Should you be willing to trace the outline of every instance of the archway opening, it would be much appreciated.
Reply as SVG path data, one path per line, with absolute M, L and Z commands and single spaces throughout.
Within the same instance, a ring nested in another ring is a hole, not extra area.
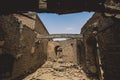
M 97 50 L 97 41 L 95 37 L 93 36 L 91 36 L 87 38 L 86 43 L 86 47 L 87 45 L 86 50 L 86 63 L 88 71 L 88 73 L 90 76 L 98 79 L 99 77 L 99 73 L 100 75 L 99 70 L 99 62 Z
M 57 58 L 61 58 L 62 56 L 62 48 L 59 46 L 57 46 L 54 48 Z

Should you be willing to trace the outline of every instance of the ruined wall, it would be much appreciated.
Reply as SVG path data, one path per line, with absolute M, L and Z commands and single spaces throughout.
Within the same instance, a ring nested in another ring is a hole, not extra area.
M 119 59 L 120 55 L 120 34 L 119 36 L 120 30 L 120 20 L 113 17 L 107 17 L 100 13 L 95 13 L 92 18 L 88 21 L 82 29 L 82 33 L 84 36 L 85 51 L 86 57 L 86 64 L 89 70 L 91 70 L 91 71 L 93 74 L 95 70 L 92 71 L 90 68 L 91 68 L 91 66 L 97 67 L 98 64 L 96 60 L 96 63 L 95 61 L 97 54 L 96 49 L 97 51 L 96 47 L 97 42 L 98 43 L 101 57 L 103 72 L 104 70 L 104 80 L 118 80 L 120 78 L 119 75 L 120 73 L 119 69 L 120 67 L 119 63 L 120 57 Z
M 86 66 L 85 63 L 86 59 L 85 58 L 85 51 L 84 44 L 82 40 L 77 40 L 77 60 L 80 65 L 85 67 Z
M 44 25 L 38 16 L 36 16 L 36 21 L 35 25 L 36 23 L 35 27 L 36 25 L 35 30 L 38 34 L 49 35 L 49 33 Z M 47 57 L 47 48 L 49 39 L 39 39 L 40 42 L 41 43 L 39 44 L 43 46 L 40 46 L 39 50 L 40 48 L 40 52 L 44 53 L 41 58 L 45 61 L 46 61 Z M 39 27 L 42 26 L 44 27 Z
M 99 16 L 95 17 L 92 17 L 92 19 L 88 20 L 86 24 L 85 23 L 85 27 L 84 25 L 81 31 L 81 34 L 83 34 L 83 41 L 85 49 L 85 53 L 84 57 L 86 57 L 82 59 L 86 62 L 82 65 L 84 65 L 84 68 L 85 72 L 91 76 L 91 74 L 93 78 L 94 77 L 98 76 L 98 71 L 97 67 L 98 63 L 96 56 L 97 56 L 97 45 L 96 47 L 97 44 L 95 35 L 93 33 L 93 25 L 92 27 L 93 24 L 92 23 L 98 24 L 97 23 Z
M 46 52 L 45 48 L 47 47 L 47 41 L 49 40 L 44 41 L 40 40 L 39 41 L 36 37 L 39 32 L 34 30 L 31 26 L 28 25 L 30 21 L 32 22 L 29 17 L 23 16 L 21 16 L 18 14 L 12 14 L 8 15 L 1 15 L 0 18 L 0 30 L 2 30 L 2 33 L 0 33 L 0 36 L 2 36 L 4 35 L 3 39 L 1 38 L 1 43 L 4 39 L 4 44 L 2 44 L 2 53 L 0 53 L 0 56 L 5 56 L 5 58 L 1 57 L 0 58 L 0 63 L 2 66 L 1 65 L 0 70 L 2 69 L 4 71 L 0 71 L 1 76 L 0 75 L 0 79 L 5 78 L 8 80 L 18 80 L 22 78 L 24 74 L 25 75 L 26 75 L 32 72 L 42 65 L 45 61 L 47 58 Z M 46 33 L 40 33 L 42 34 L 49 34 L 48 32 L 42 29 L 44 27 L 43 23 L 42 25 L 39 25 L 40 24 L 42 23 L 38 20 L 36 20 L 37 16 L 36 18 L 33 19 L 37 21 L 33 21 L 32 25 L 33 24 L 35 24 L 34 27 L 36 28 L 37 25 L 40 27 L 39 30 Z M 10 58 L 6 58 L 6 55 L 12 55 L 7 57 L 11 57 L 12 56 L 14 60 L 12 64 L 11 62 L 11 68 L 9 62 L 11 61 L 7 60 Z M 3 63 L 8 63 L 6 64 L 2 64 L 1 60 L 5 62 Z M 9 66 L 9 69 L 6 71 L 7 67 L 4 66 Z M 8 71 L 12 74 L 10 76 L 8 72 Z M 14 15 L 19 15 L 17 17 Z M 23 19 L 24 20 L 22 23 L 22 20 Z M 24 19 L 28 19 L 26 21 Z M 26 23 L 28 24 L 25 25 L 25 23 Z M 20 18 L 22 17 L 22 18 L 21 20 Z M 36 23 L 34 23 L 34 22 L 38 22 Z M 36 16 L 35 14 L 34 16 Z M 23 23 L 24 22 L 24 25 Z
M 35 49 L 36 51 L 37 52 L 44 53 L 40 56 L 43 56 L 40 58 L 43 58 L 41 59 L 45 61 L 46 59 L 47 51 L 46 47 L 48 43 L 48 39 L 39 39 L 38 40 L 37 35 L 43 34 L 47 35 L 45 34 L 49 34 L 49 33 L 40 19 L 37 14 L 33 13 L 32 14 L 24 13 L 22 15 L 14 14 L 16 18 L 17 16 L 18 20 L 22 22 L 22 24 L 26 25 L 28 27 L 33 30 L 36 35 L 35 42 L 36 50 L 35 47 L 31 48 L 34 50 Z
M 60 46 L 58 47 L 62 48 L 62 52 L 60 52 L 60 55 L 63 60 L 63 61 L 67 62 L 78 63 L 79 65 L 80 61 L 80 58 L 79 60 L 80 57 L 79 58 L 80 55 L 80 51 L 77 49 L 81 48 L 79 47 L 76 39 L 69 39 L 71 40 L 57 41 L 49 41 L 48 46 L 48 59 L 55 59 L 56 60 L 58 58 L 56 52 L 55 51 L 55 47 Z
M 58 46 L 59 46 L 59 42 L 51 41 L 48 42 L 47 55 L 47 59 L 50 60 L 56 60 L 57 58 L 55 51 L 55 47 Z
M 63 50 L 63 57 L 64 61 L 70 61 L 68 62 L 78 63 L 77 58 L 77 41 L 73 39 L 74 40 L 71 40 L 61 41 L 60 44 Z
M 5 42 L 1 45 L 0 62 L 0 78 L 5 77 L 10 77 L 13 71 L 13 67 L 16 60 L 15 58 L 18 53 L 17 53 L 19 49 L 18 47 L 19 43 L 19 36 L 20 38 L 19 29 L 19 25 L 20 25 L 16 19 L 16 18 L 11 15 L 1 15 L 0 18 L 0 30 L 1 30 L 0 34 L 1 38 L 1 42 Z M 9 72 L 9 75 L 7 75 L 7 72 Z M 9 28 L 10 27 L 12 28 Z M 9 57 L 11 58 L 8 58 Z M 7 67 L 8 66 L 10 67 Z

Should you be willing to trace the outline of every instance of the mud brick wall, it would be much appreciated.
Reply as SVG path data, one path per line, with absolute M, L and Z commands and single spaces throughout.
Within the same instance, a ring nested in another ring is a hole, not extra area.
M 92 45 L 98 43 L 101 57 L 102 64 L 102 68 L 104 72 L 104 80 L 119 80 L 120 76 L 119 78 L 120 70 L 120 64 L 119 66 L 120 62 L 119 63 L 120 59 L 120 33 L 119 35 L 120 31 L 120 20 L 113 17 L 107 17 L 102 14 L 98 13 L 95 13 L 92 18 L 88 21 L 82 29 L 82 34 L 84 34 L 84 39 L 85 49 L 86 59 L 88 63 L 88 65 L 86 62 L 86 64 L 89 70 L 90 68 L 90 66 L 93 65 L 97 64 L 94 60 L 97 55 L 93 55 L 97 53 L 96 52 L 92 52 L 96 50 L 96 49 L 95 45 L 94 47 L 89 45 L 90 42 L 91 44 Z M 93 26 L 97 26 L 96 30 L 95 27 Z
M 1 15 L 0 18 L 0 27 L 1 31 L 0 34 L 1 38 L 1 42 L 5 42 L 1 44 L 1 48 L 0 61 L 0 78 L 6 77 L 10 77 L 13 71 L 13 67 L 16 60 L 15 58 L 18 53 L 17 54 L 19 47 L 18 49 L 19 41 L 19 36 L 20 38 L 19 29 L 19 25 L 20 25 L 16 18 L 11 15 Z M 7 72 L 9 72 L 9 76 L 5 76 L 7 75 Z M 8 58 L 9 57 L 11 58 Z
M 44 25 L 38 16 L 36 16 L 36 20 L 35 24 L 36 28 L 35 26 L 35 30 L 38 34 L 42 34 L 49 35 L 49 33 Z M 44 53 L 45 54 L 41 56 L 44 56 L 42 58 L 45 62 L 47 58 L 47 48 L 49 39 L 40 39 L 39 42 L 40 40 L 40 45 L 42 45 L 40 48 L 40 52 Z M 43 26 L 43 27 L 42 28 L 42 26 Z
M 28 22 L 26 21 L 23 25 L 22 18 L 20 21 L 21 16 L 18 14 L 10 14 L 8 15 L 0 15 L 0 30 L 3 32 L 0 32 L 1 40 L 0 38 L 2 52 L 0 54 L 0 63 L 2 66 L 0 67 L 3 71 L 0 72 L 0 74 L 3 76 L 0 76 L 0 79 L 2 79 L 4 78 L 8 80 L 17 80 L 21 79 L 24 75 L 27 75 L 35 70 L 43 64 L 47 58 L 46 51 L 47 51 L 46 49 L 48 40 L 40 40 L 36 39 L 37 34 L 50 34 L 46 31 L 45 30 L 47 29 L 42 29 L 44 26 L 40 20 L 37 20 L 35 19 L 39 17 L 34 18 L 33 25 L 35 21 L 37 24 L 35 23 L 34 27 L 36 28 L 36 24 L 37 25 L 41 28 L 39 28 L 40 31 L 38 32 L 31 28 L 32 27 L 24 24 L 27 23 L 29 23 L 31 18 L 27 18 L 28 20 Z M 14 59 L 10 66 L 10 61 L 6 57 L 4 58 L 1 56 L 7 56 L 5 55 L 9 55 L 8 57 L 12 57 Z M 8 67 L 5 66 L 9 66 L 9 69 L 8 71 L 4 70 L 8 68 Z M 19 17 L 14 16 L 16 15 L 19 15 Z M 8 72 L 12 73 L 11 74 L 10 76 Z M 21 17 L 25 18 L 27 17 L 23 16 Z M 32 15 L 27 14 L 30 16 Z M 3 64 L 6 63 L 8 63 L 7 64 Z M 43 25 L 38 25 L 41 24 Z M 34 16 L 36 16 L 35 14 Z M 4 44 L 3 42 L 4 40 Z M 1 61 L 2 59 L 2 63 Z M 40 33 L 41 32 L 43 33 Z
M 61 41 L 60 44 L 62 48 L 63 52 L 63 57 L 64 61 L 69 61 L 70 62 L 77 63 L 77 41 L 75 40 L 68 40 L 64 41 Z
M 84 48 L 85 52 L 83 56 L 86 57 L 81 60 L 85 61 L 85 64 L 84 62 L 83 67 L 86 73 L 88 73 L 88 74 L 93 76 L 94 77 L 98 76 L 97 72 L 98 74 L 97 65 L 98 65 L 96 57 L 97 55 L 97 45 L 96 47 L 97 44 L 95 35 L 93 33 L 93 28 L 92 23 L 94 23 L 98 21 L 99 16 L 95 17 L 93 17 L 89 20 L 87 22 L 83 27 L 81 31 L 81 34 L 83 34 L 83 44 L 85 48 L 85 50 Z
M 62 48 L 62 52 L 60 53 L 62 56 L 63 61 L 68 62 L 78 63 L 79 65 L 80 61 L 80 50 L 79 52 L 80 46 L 78 46 L 78 41 L 75 39 L 69 39 L 71 40 L 57 41 L 49 41 L 48 46 L 48 59 L 50 59 L 54 60 L 52 59 L 56 60 L 58 58 L 55 51 L 55 47 L 60 46 L 58 47 Z
M 44 25 L 36 13 L 29 14 L 27 13 L 23 13 L 23 15 L 16 14 L 18 15 L 14 14 L 14 16 L 18 18 L 19 21 L 23 23 L 22 24 L 26 25 L 28 27 L 33 30 L 36 35 L 36 36 L 42 34 L 46 34 L 44 35 L 48 34 L 49 34 L 49 33 Z M 46 47 L 48 43 L 48 39 L 39 39 L 35 38 L 35 44 L 37 47 L 36 46 L 37 51 L 41 53 L 45 53 L 41 55 L 42 57 L 41 58 L 45 61 L 47 57 L 46 58 L 47 52 L 47 48 Z M 35 48 L 33 47 L 32 49 L 34 50 Z
M 57 59 L 57 56 L 55 52 L 55 47 L 58 46 L 59 46 L 59 42 L 51 41 L 48 42 L 47 53 L 47 59 L 49 60 L 53 60 L 53 61 Z
M 1 41 L 4 41 L 5 42 L 3 47 L 6 49 L 9 49 L 9 51 L 5 50 L 5 53 L 15 53 L 12 55 L 15 55 L 16 49 L 17 51 L 16 46 L 18 46 L 19 42 L 19 36 L 20 38 L 19 29 L 19 25 L 20 25 L 16 19 L 17 18 L 15 18 L 11 15 L 3 15 L 1 16 L 0 17 L 0 25 L 1 33 L 0 31 Z M 10 28 L 11 27 L 13 28 Z
M 85 63 L 86 59 L 85 58 L 85 51 L 84 44 L 82 40 L 77 40 L 77 60 L 80 65 L 85 67 L 86 66 Z

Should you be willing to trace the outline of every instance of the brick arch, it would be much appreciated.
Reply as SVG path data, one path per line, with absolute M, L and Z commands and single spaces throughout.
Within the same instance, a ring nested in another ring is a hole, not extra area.
M 57 54 L 57 49 L 61 46 L 58 45 L 57 46 L 56 45 L 54 49 L 56 56 Z
M 56 47 L 55 45 L 54 51 L 55 49 L 55 53 L 58 59 L 59 58 L 62 56 L 62 50 L 61 46 L 57 45 Z

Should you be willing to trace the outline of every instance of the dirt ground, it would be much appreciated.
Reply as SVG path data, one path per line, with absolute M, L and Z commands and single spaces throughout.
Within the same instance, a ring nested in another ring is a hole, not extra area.
M 63 59 L 59 59 L 56 61 L 46 61 L 46 62 L 42 67 L 37 70 L 35 70 L 37 71 L 31 74 L 22 80 L 90 80 L 86 75 L 82 69 L 82 67 L 79 67 L 81 66 L 76 64 L 70 63 L 65 63 L 61 60 Z

